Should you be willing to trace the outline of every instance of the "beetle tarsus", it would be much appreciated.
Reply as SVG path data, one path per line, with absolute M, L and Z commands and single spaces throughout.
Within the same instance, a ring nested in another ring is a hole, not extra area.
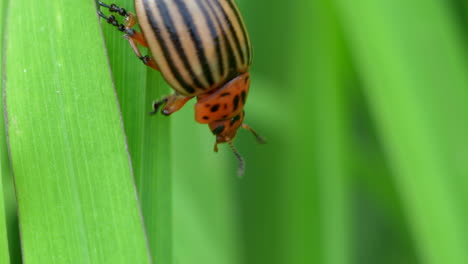
M 129 15 L 125 9 L 123 8 L 121 8 L 114 4 L 111 4 L 110 8 L 109 6 L 109 11 L 111 12 L 115 12 L 122 16 L 126 17 L 130 16 Z
M 118 30 L 122 32 L 126 31 L 126 27 L 123 25 L 118 23 L 118 22 L 115 17 L 116 16 L 110 15 L 109 17 L 105 16 L 99 9 L 98 14 L 98 15 L 108 22 L 110 24 L 118 28 Z
M 98 1 L 98 4 L 103 7 L 108 8 L 110 8 L 110 6 L 109 6 L 103 2 L 102 1 Z
M 109 18 L 105 16 L 102 12 L 103 11 L 98 10 L 98 15 L 102 18 L 106 20 Z
M 129 37 L 133 37 L 135 34 L 136 33 L 134 29 L 130 28 L 126 28 L 125 30 L 125 34 Z
M 125 17 L 125 24 L 119 24 L 115 16 L 113 15 L 108 16 L 104 15 L 101 10 L 98 10 L 98 15 L 105 20 L 110 24 L 116 27 L 120 31 L 125 33 L 124 38 L 127 40 L 139 59 L 143 61 L 145 65 L 146 65 L 156 70 L 160 70 L 154 59 L 148 56 L 142 56 L 138 46 L 139 44 L 145 47 L 149 47 L 148 46 L 142 34 L 131 27 L 136 26 L 136 18 L 133 14 L 126 11 L 125 9 L 121 8 L 114 4 L 108 5 L 101 1 L 97 1 L 98 5 L 107 8 L 110 12 L 117 13 L 120 15 Z
M 115 4 L 108 5 L 101 1 L 98 1 L 99 6 L 101 6 L 107 8 L 111 12 L 117 13 L 122 16 L 127 17 L 129 16 L 128 12 L 123 8 L 121 8 Z
M 155 101 L 153 104 L 153 111 L 149 113 L 151 114 L 149 115 L 153 115 L 157 114 L 157 113 L 161 107 L 162 106 L 169 100 L 166 98 L 161 99 L 163 100 Z
M 146 65 L 147 63 L 148 65 L 148 63 L 150 59 L 150 58 L 147 54 L 146 56 L 142 56 L 138 58 Z

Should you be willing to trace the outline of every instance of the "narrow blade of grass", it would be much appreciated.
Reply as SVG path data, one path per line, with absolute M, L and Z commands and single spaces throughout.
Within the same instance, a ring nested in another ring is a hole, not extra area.
M 102 24 L 111 67 L 122 111 L 122 115 L 130 153 L 135 173 L 135 177 L 145 223 L 150 248 L 155 262 L 172 264 L 172 209 L 171 196 L 172 192 L 171 183 L 171 169 L 170 129 L 169 118 L 159 115 L 153 116 L 149 114 L 152 110 L 152 102 L 171 92 L 161 79 L 158 72 L 144 65 L 137 57 L 126 40 L 122 36 L 123 34 L 102 19 Z M 124 9 L 134 13 L 134 4 L 132 0 L 111 1 Z M 150 52 L 141 46 L 142 55 L 146 55 Z M 116 16 L 120 23 L 124 23 L 124 17 Z M 101 8 L 105 14 L 110 14 L 105 8 Z
M 244 109 L 246 116 L 245 122 L 251 126 L 267 140 L 267 144 L 259 144 L 250 132 L 245 130 L 239 130 L 234 142 L 246 161 L 246 172 L 244 177 L 236 183 L 237 187 L 236 199 L 239 204 L 239 212 L 237 216 L 240 222 L 242 233 L 241 245 L 245 256 L 245 263 L 288 263 L 292 260 L 285 253 L 291 242 L 286 239 L 291 232 L 289 228 L 293 221 L 289 213 L 290 203 L 286 194 L 293 174 L 292 170 L 296 163 L 293 150 L 287 146 L 292 146 L 292 138 L 290 133 L 285 133 L 285 128 L 290 128 L 291 122 L 292 109 L 284 109 L 277 106 L 287 101 L 290 95 L 271 92 L 284 87 L 279 81 L 272 82 L 269 78 L 260 74 L 252 73 L 251 89 L 249 93 L 249 102 Z M 235 170 L 236 166 L 235 160 L 230 158 L 231 170 Z
M 9 255 L 8 239 L 7 235 L 6 214 L 4 202 L 3 185 L 1 180 L 0 183 L 0 263 L 9 263 L 10 259 Z M 0 172 L 0 176 L 2 176 L 1 171 Z
M 133 182 L 131 164 L 129 160 L 117 102 L 103 50 L 103 44 L 93 1 L 81 2 L 66 1 L 32 2 L 24 0 L 15 0 L 10 3 L 6 48 L 5 88 L 8 124 L 9 145 L 17 192 L 24 262 L 31 263 L 150 263 L 149 255 Z
M 243 16 L 252 42 L 254 58 L 250 68 L 252 81 L 245 110 L 245 122 L 261 135 L 267 139 L 267 144 L 258 144 L 250 132 L 239 128 L 235 144 L 246 161 L 246 172 L 244 178 L 237 183 L 237 190 L 236 197 L 239 208 L 238 218 L 240 222 L 242 238 L 241 244 L 245 255 L 245 264 L 264 263 L 290 263 L 290 259 L 284 254 L 290 243 L 285 239 L 289 234 L 292 222 L 291 215 L 284 212 L 289 210 L 291 205 L 287 199 L 286 192 L 292 177 L 291 172 L 295 165 L 296 157 L 291 147 L 295 132 L 292 128 L 292 117 L 296 115 L 292 93 L 293 85 L 289 82 L 290 68 L 288 61 L 292 55 L 288 53 L 291 42 L 290 34 L 292 27 L 293 5 L 279 0 L 261 1 L 236 0 Z M 231 159 L 231 168 L 235 168 L 235 160 Z M 257 12 L 262 9 L 266 12 Z M 281 31 L 281 37 L 277 36 Z
M 0 263 L 9 263 L 10 259 L 9 254 L 8 240 L 7 233 L 8 235 L 6 220 L 7 222 L 7 217 L 5 207 L 4 195 L 3 190 L 3 179 L 5 178 L 4 173 L 3 167 L 8 166 L 8 162 L 3 158 L 8 155 L 6 148 L 0 149 L 0 156 L 2 160 L 0 160 Z M 2 60 L 3 56 L 3 39 L 5 24 L 6 5 L 6 1 L 2 1 L 0 4 L 0 73 L 2 73 L 3 64 Z M 2 142 L 6 142 L 6 138 L 4 133 L 3 118 L 3 112 L 0 118 L 0 139 Z M 4 105 L 0 102 L 0 106 Z M 5 146 L 4 143 L 0 145 Z M 0 109 L 4 109 L 1 107 Z
M 10 1 L 1 1 L 0 4 L 0 76 L 2 76 L 0 97 L 0 181 L 0 208 L 2 217 L 0 219 L 0 225 L 6 227 L 0 234 L 6 236 L 6 241 L 8 244 L 5 249 L 2 246 L 2 250 L 8 249 L 9 250 L 6 254 L 0 253 L 3 256 L 11 261 L 11 263 L 21 263 L 21 254 L 17 216 L 16 196 L 15 196 L 13 180 L 8 155 L 6 132 L 4 117 L 3 82 L 4 83 L 3 75 L 4 63 L 4 44 L 5 40 L 4 36 L 6 25 L 7 7 Z M 3 261 L 0 263 L 9 263 Z
M 350 235 L 351 219 L 350 210 L 349 169 L 348 158 L 349 126 L 345 98 L 345 91 L 350 79 L 343 42 L 336 20 L 336 15 L 329 1 L 303 1 L 296 5 L 293 36 L 295 46 L 292 59 L 295 65 L 292 71 L 292 86 L 296 88 L 295 106 L 298 111 L 295 140 L 297 153 L 303 153 L 297 161 L 296 176 L 293 187 L 293 194 L 300 203 L 293 213 L 296 224 L 292 226 L 295 242 L 290 249 L 291 263 L 351 263 Z M 312 200 L 316 203 L 317 209 L 310 206 Z
M 354 234 L 360 234 L 354 236 L 352 241 L 353 259 L 355 263 L 376 263 L 383 264 L 406 263 L 419 263 L 412 238 L 408 226 L 408 220 L 403 208 L 402 198 L 395 184 L 394 178 L 382 145 L 377 136 L 377 132 L 374 123 L 369 115 L 369 106 L 359 85 L 349 91 L 350 114 L 353 121 L 353 139 L 351 148 L 353 154 L 351 158 L 353 180 L 352 205 Z
M 200 125 L 194 121 L 193 102 L 189 102 L 185 108 L 172 116 L 172 158 L 174 198 L 174 262 L 182 264 L 191 264 L 195 258 L 199 263 L 214 264 L 231 264 L 244 263 L 242 259 L 238 221 L 236 217 L 237 213 L 236 202 L 234 194 L 234 185 L 239 179 L 236 175 L 237 170 L 234 166 L 229 169 L 226 163 L 226 159 L 236 160 L 234 156 L 226 144 L 220 146 L 219 153 L 213 152 L 214 137 L 206 125 Z
M 464 119 L 467 115 L 468 88 L 466 54 L 461 45 L 459 32 L 444 1 L 433 0 L 429 1 L 418 0 L 412 1 L 395 0 L 377 1 L 367 0 L 355 1 L 335 0 L 341 11 L 344 25 L 348 32 L 360 73 L 366 84 L 365 89 L 376 121 L 379 127 L 379 132 L 395 175 L 395 179 L 403 201 L 420 257 L 423 263 L 465 263 L 468 256 L 466 239 L 468 215 L 466 205 L 468 197 L 466 196 L 468 164 L 465 159 L 468 155 L 468 124 Z

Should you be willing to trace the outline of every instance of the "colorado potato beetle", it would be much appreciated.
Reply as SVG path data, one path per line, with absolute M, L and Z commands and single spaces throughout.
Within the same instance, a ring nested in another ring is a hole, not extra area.
M 98 15 L 123 32 L 131 47 L 138 57 L 146 65 L 161 72 L 162 76 L 176 92 L 153 103 L 153 114 L 157 113 L 160 107 L 162 114 L 169 115 L 179 110 L 193 97 L 198 97 L 195 106 L 195 120 L 199 123 L 208 125 L 211 131 L 216 137 L 214 151 L 218 151 L 217 144 L 222 143 L 228 143 L 239 161 L 239 174 L 244 172 L 244 161 L 237 151 L 232 143 L 239 126 L 252 132 L 260 143 L 265 141 L 243 122 L 245 114 L 243 109 L 247 99 L 250 83 L 249 67 L 252 61 L 252 49 L 249 37 L 242 17 L 234 0 L 134 0 L 136 16 L 114 4 L 108 5 L 98 0 L 98 6 L 106 8 L 112 13 L 117 13 L 125 18 L 125 24 L 119 24 L 114 15 L 106 16 L 99 10 Z M 149 48 L 152 56 L 143 56 L 138 45 Z M 137 32 L 133 27 L 138 23 L 142 32 Z

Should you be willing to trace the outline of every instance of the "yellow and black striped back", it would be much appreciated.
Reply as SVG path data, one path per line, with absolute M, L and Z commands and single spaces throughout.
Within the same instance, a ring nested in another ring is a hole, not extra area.
M 170 85 L 181 94 L 194 96 L 219 87 L 241 73 L 247 71 L 252 59 L 252 50 L 248 34 L 237 6 L 233 0 L 134 0 L 139 23 L 146 40 L 163 76 Z

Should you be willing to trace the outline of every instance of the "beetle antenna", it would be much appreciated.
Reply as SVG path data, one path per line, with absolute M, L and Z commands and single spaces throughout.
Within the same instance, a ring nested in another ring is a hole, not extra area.
M 238 176 L 241 177 L 244 175 L 245 171 L 245 162 L 243 158 L 234 146 L 232 142 L 233 141 L 229 141 L 228 143 L 231 149 L 238 160 L 239 163 L 238 168 Z
M 243 128 L 251 132 L 255 137 L 258 143 L 262 144 L 266 144 L 267 142 L 265 138 L 261 136 L 253 130 L 250 126 L 246 124 L 242 124 L 242 128 Z

